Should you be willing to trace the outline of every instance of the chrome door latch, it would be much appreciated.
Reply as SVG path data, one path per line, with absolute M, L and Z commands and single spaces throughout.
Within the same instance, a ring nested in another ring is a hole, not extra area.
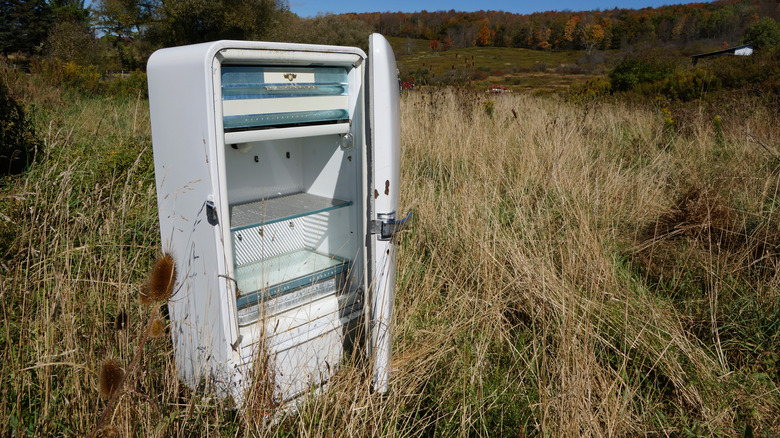
M 377 240 L 383 241 L 387 241 L 391 240 L 394 234 L 404 229 L 407 221 L 413 216 L 413 212 L 410 212 L 404 219 L 396 220 L 396 212 L 395 211 L 388 213 L 377 213 L 377 220 L 372 220 L 370 224 L 370 233 L 377 235 Z

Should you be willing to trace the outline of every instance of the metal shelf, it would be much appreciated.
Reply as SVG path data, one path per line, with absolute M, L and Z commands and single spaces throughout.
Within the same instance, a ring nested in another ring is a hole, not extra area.
M 332 210 L 352 205 L 352 201 L 348 201 L 318 196 L 306 193 L 295 194 L 234 205 L 230 207 L 231 232 L 238 231 L 259 225 L 265 225 Z

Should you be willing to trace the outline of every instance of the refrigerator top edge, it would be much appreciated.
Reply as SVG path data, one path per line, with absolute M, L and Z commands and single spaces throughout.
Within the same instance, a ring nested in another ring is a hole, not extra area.
M 323 45 L 249 41 L 222 40 L 213 42 L 160 49 L 154 52 L 148 60 L 147 69 L 153 70 L 159 65 L 172 64 L 180 66 L 192 62 L 202 62 L 209 68 L 216 57 L 221 63 L 284 65 L 317 65 L 322 64 L 331 65 L 356 66 L 363 62 L 368 56 L 360 48 Z

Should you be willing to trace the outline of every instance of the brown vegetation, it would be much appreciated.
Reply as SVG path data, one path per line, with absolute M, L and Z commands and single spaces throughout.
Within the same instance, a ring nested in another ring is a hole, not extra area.
M 167 336 L 145 350 L 148 311 L 135 298 L 159 248 L 146 102 L 139 98 L 101 99 L 30 85 L 17 77 L 12 88 L 28 102 L 46 99 L 53 103 L 34 118 L 44 143 L 42 164 L 3 185 L 0 200 L 5 215 L 1 286 L 0 435 L 83 435 L 91 432 L 107 402 L 98 395 L 99 366 L 107 356 L 128 364 L 139 350 L 137 370 L 109 414 L 111 426 L 120 435 L 242 435 L 246 434 L 324 436 L 503 436 L 510 435 L 595 436 L 780 434 L 780 337 L 776 328 L 780 317 L 777 207 L 780 202 L 780 161 L 774 156 L 780 137 L 777 115 L 744 95 L 716 125 L 706 110 L 679 113 L 662 105 L 591 99 L 579 104 L 521 94 L 494 96 L 445 90 L 407 93 L 402 99 L 402 210 L 415 210 L 415 223 L 400 235 L 393 371 L 388 395 L 371 393 L 363 362 L 346 361 L 321 396 L 306 399 L 295 412 L 268 423 L 258 422 L 273 406 L 261 354 L 255 369 L 259 377 L 251 412 L 229 410 L 230 403 L 190 389 L 179 383 Z

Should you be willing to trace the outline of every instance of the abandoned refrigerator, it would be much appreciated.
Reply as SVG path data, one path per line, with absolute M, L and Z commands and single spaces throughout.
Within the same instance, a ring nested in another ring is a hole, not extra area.
M 288 403 L 324 386 L 347 356 L 362 355 L 373 368 L 373 387 L 385 392 L 390 374 L 391 328 L 395 282 L 395 250 L 392 238 L 399 221 L 396 217 L 399 183 L 400 140 L 398 83 L 393 50 L 380 34 L 370 36 L 368 56 L 359 48 L 257 42 L 221 41 L 155 51 L 148 63 L 149 96 L 162 247 L 174 255 L 179 273 L 177 291 L 168 304 L 175 358 L 180 378 L 193 388 L 206 387 L 241 402 L 252 382 L 254 358 L 264 357 L 277 403 Z

